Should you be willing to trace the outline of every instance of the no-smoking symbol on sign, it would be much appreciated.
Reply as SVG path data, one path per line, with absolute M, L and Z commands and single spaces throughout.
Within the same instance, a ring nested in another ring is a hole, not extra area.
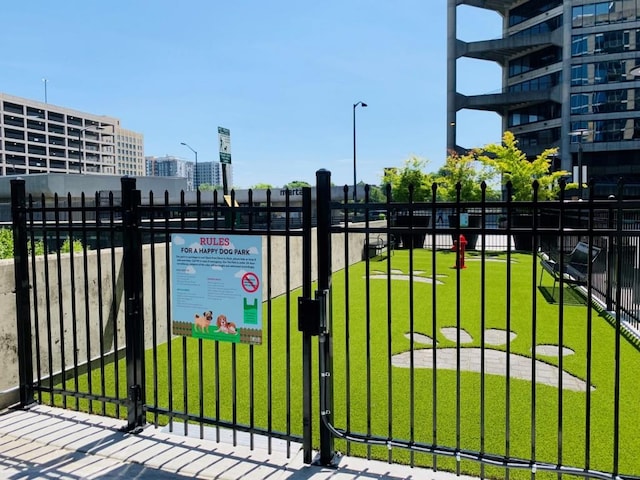
M 249 293 L 254 293 L 258 290 L 260 283 L 258 276 L 252 272 L 248 272 L 243 275 L 241 281 L 242 288 Z

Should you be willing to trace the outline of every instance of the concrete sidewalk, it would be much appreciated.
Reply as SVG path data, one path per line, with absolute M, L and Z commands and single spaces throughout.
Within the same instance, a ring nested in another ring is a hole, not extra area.
M 463 478 L 451 474 L 342 456 L 337 469 L 305 465 L 302 460 L 302 452 L 295 448 L 291 458 L 276 450 L 270 454 L 263 448 L 251 450 L 245 446 L 236 446 L 167 433 L 148 425 L 139 435 L 126 434 L 119 430 L 124 424 L 119 420 L 39 405 L 27 410 L 11 410 L 0 415 L 0 478 L 8 480 L 29 479 L 99 479 L 103 480 L 130 479 L 162 480 L 188 478 L 211 479 L 315 479 L 429 479 L 450 480 Z

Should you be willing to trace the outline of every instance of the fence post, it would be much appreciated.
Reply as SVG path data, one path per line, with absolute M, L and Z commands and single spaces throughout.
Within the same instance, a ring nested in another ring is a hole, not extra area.
M 33 372 L 32 337 L 30 298 L 28 244 L 26 217 L 26 198 L 25 181 L 21 179 L 14 179 L 10 181 L 11 187 L 12 221 L 14 248 L 14 267 L 16 302 L 17 336 L 17 348 L 19 371 L 19 399 L 21 408 L 34 403 Z
M 135 178 L 123 177 L 121 181 L 122 189 L 123 245 L 125 316 L 126 369 L 128 400 L 127 431 L 132 431 L 144 426 L 144 416 L 143 407 L 145 400 L 144 361 L 144 331 L 142 305 L 142 253 L 141 236 L 139 228 L 139 219 L 140 191 L 135 189 L 136 183 Z
M 307 328 L 303 332 L 303 341 L 302 345 L 303 353 L 303 462 L 309 465 L 312 461 L 312 451 L 313 431 L 312 418 L 313 405 L 312 350 L 312 335 Z M 303 276 L 302 289 L 303 297 L 308 299 L 311 298 L 312 283 L 312 224 L 311 189 L 308 187 L 303 187 L 303 223 L 302 250 Z
M 317 262 L 318 276 L 316 298 L 319 302 L 320 310 L 319 356 L 320 408 L 320 457 L 319 462 L 323 465 L 332 465 L 334 458 L 334 437 L 329 427 L 333 424 L 333 357 L 331 301 L 331 274 L 332 270 L 331 259 L 331 235 L 330 231 L 331 223 L 331 172 L 322 169 L 316 172 L 317 186 L 316 190 L 317 214 Z

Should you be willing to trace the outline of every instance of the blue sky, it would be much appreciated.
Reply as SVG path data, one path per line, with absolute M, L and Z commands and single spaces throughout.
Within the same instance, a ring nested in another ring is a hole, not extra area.
M 106 3 L 82 0 L 1 2 L 0 92 L 43 101 L 46 77 L 48 103 L 120 118 L 122 126 L 145 134 L 145 155 L 176 155 L 192 160 L 194 155 L 179 142 L 186 142 L 198 151 L 199 161 L 218 160 L 217 126 L 230 128 L 235 187 L 246 188 L 261 182 L 279 186 L 293 180 L 314 181 L 318 168 L 330 169 L 335 185 L 353 183 L 353 103 L 363 100 L 369 107 L 357 109 L 357 181 L 379 184 L 384 166 L 400 166 L 412 154 L 429 160 L 429 170 L 436 170 L 446 157 L 446 0 L 328 0 L 321 2 L 285 0 L 182 0 L 114 0 Z M 500 140 L 500 117 L 491 113 L 463 112 L 458 115 L 458 143 L 471 148 Z M 500 89 L 500 69 L 494 64 L 462 59 L 458 64 L 458 90 L 467 94 L 488 93 Z M 499 37 L 501 25 L 498 15 L 478 9 L 459 7 L 459 37 L 467 41 Z

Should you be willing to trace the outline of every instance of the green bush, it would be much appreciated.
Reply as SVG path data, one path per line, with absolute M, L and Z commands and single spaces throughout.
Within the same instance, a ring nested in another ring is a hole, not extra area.
M 13 231 L 9 228 L 0 228 L 0 259 L 7 259 L 14 258 L 14 250 Z M 29 254 L 33 252 L 37 255 L 44 255 L 45 252 L 44 243 L 41 239 L 33 243 L 29 242 L 28 245 Z M 69 253 L 71 250 L 71 243 L 69 238 L 66 238 L 60 249 L 60 253 Z M 79 240 L 73 240 L 73 252 L 79 252 L 83 250 L 83 243 Z
M 69 253 L 71 250 L 71 242 L 69 238 L 67 237 L 63 243 L 60 249 L 61 254 L 62 253 Z M 73 243 L 73 252 L 81 252 L 83 249 L 83 245 L 81 241 L 79 240 L 74 240 Z

